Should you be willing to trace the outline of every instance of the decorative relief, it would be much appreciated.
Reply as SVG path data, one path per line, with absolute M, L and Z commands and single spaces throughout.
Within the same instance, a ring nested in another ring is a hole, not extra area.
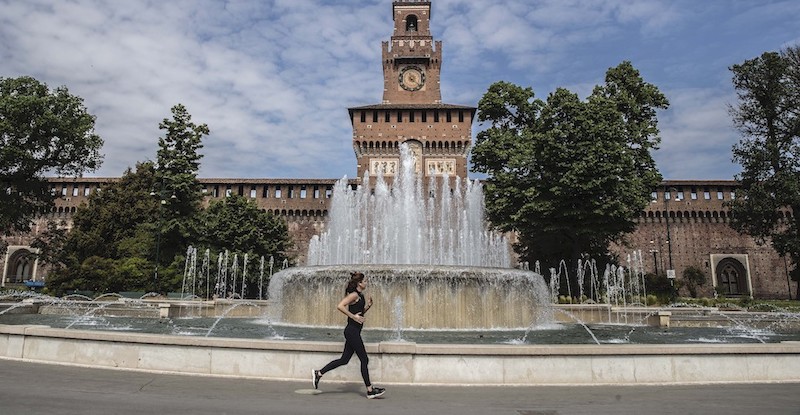
M 430 159 L 430 158 L 426 160 L 426 169 L 427 175 L 431 176 L 440 175 L 444 175 L 451 176 L 456 174 L 456 168 L 455 170 L 456 163 L 456 159 Z
M 380 173 L 384 176 L 394 176 L 399 170 L 399 159 L 394 158 L 390 159 L 370 159 L 370 176 L 378 176 Z

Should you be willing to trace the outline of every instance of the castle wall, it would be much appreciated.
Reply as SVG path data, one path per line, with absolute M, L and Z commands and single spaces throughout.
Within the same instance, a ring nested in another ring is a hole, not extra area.
M 787 298 L 796 291 L 796 282 L 787 283 L 787 264 L 769 245 L 760 246 L 749 236 L 739 234 L 730 227 L 730 214 L 724 203 L 734 198 L 738 184 L 733 181 L 666 181 L 654 191 L 653 202 L 641 213 L 636 230 L 627 236 L 624 244 L 612 247 L 612 252 L 618 255 L 622 264 L 635 249 L 642 252 L 644 272 L 653 272 L 657 269 L 661 275 L 670 267 L 670 245 L 672 252 L 672 266 L 679 280 L 687 266 L 697 266 L 705 272 L 709 282 L 699 290 L 699 296 L 714 296 L 713 287 L 721 285 L 716 270 L 721 258 L 734 258 L 741 264 L 746 274 L 741 285 L 741 295 L 752 295 L 757 298 Z M 204 189 L 204 204 L 235 194 L 252 199 L 262 210 L 271 212 L 285 219 L 294 244 L 289 254 L 296 257 L 298 264 L 305 264 L 307 246 L 311 238 L 325 231 L 335 179 L 200 179 Z M 36 235 L 45 229 L 47 220 L 64 220 L 70 227 L 72 215 L 80 204 L 87 202 L 89 194 L 113 179 L 64 179 L 52 178 L 53 188 L 61 195 L 51 213 L 38 218 L 35 222 L 31 234 L 14 236 L 4 239 L 12 246 L 27 247 Z M 5 268 L 5 282 L 17 280 L 16 276 L 8 274 L 15 267 L 8 263 L 10 255 L 6 255 Z M 42 279 L 44 270 L 39 266 L 35 278 Z M 351 180 L 349 185 L 357 185 L 357 180 Z
M 740 295 L 751 295 L 757 298 L 786 299 L 795 291 L 795 283 L 787 284 L 787 263 L 768 245 L 760 245 L 749 235 L 741 235 L 730 227 L 731 217 L 729 210 L 724 204 L 734 199 L 738 183 L 731 181 L 666 181 L 654 193 L 653 202 L 641 213 L 636 230 L 626 237 L 626 243 L 621 246 L 615 246 L 612 250 L 623 262 L 634 249 L 641 251 L 646 272 L 658 272 L 664 275 L 669 268 L 675 269 L 677 279 L 682 279 L 682 273 L 687 267 L 694 266 L 704 271 L 709 282 L 698 290 L 699 296 L 713 297 L 715 286 L 719 287 L 721 282 L 719 263 L 727 258 L 740 264 L 746 274 L 740 284 Z M 786 210 L 781 213 L 788 218 L 792 213 Z M 685 289 L 681 294 L 689 295 Z M 672 262 L 670 267 L 670 249 Z

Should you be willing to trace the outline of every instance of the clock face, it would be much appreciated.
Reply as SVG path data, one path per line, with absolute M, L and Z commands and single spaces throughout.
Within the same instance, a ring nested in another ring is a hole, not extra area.
M 400 86 L 404 89 L 410 91 L 415 91 L 420 89 L 424 86 L 425 80 L 425 75 L 422 69 L 416 66 L 406 66 L 400 71 L 399 80 Z

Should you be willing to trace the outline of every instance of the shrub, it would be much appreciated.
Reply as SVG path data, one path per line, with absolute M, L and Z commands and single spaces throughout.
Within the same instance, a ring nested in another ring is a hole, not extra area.
M 694 266 L 690 266 L 683 271 L 682 276 L 686 287 L 691 297 L 696 298 L 697 294 L 698 288 L 706 284 L 707 278 L 704 272 L 701 268 Z

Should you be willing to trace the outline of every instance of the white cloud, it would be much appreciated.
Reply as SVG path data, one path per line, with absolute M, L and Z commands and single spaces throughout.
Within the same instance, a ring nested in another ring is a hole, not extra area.
M 105 163 L 97 175 L 115 176 L 138 161 L 155 158 L 160 123 L 174 104 L 185 103 L 196 123 L 207 123 L 213 133 L 206 139 L 201 174 L 206 177 L 283 177 L 334 178 L 354 174 L 355 166 L 347 107 L 380 102 L 383 88 L 379 43 L 391 37 L 391 1 L 257 0 L 226 1 L 194 0 L 108 2 L 99 0 L 0 0 L 0 77 L 31 75 L 53 87 L 65 84 L 97 117 L 97 131 L 105 140 Z M 656 156 L 667 178 L 731 178 L 730 167 L 720 167 L 720 159 L 728 162 L 732 137 L 724 101 L 731 96 L 727 66 L 798 40 L 795 29 L 800 12 L 793 1 L 714 2 L 641 0 L 499 0 L 495 2 L 464 0 L 437 0 L 432 3 L 432 33 L 444 42 L 442 93 L 446 102 L 475 106 L 491 82 L 505 80 L 532 87 L 542 99 L 559 85 L 585 96 L 609 68 L 630 59 L 648 81 L 671 93 L 673 106 L 662 119 L 663 146 Z
M 735 94 L 722 94 L 717 90 L 704 88 L 664 91 L 671 103 L 670 109 L 664 111 L 660 119 L 662 141 L 660 150 L 655 153 L 655 159 L 665 178 L 678 179 L 732 179 L 734 174 L 739 171 L 738 166 L 732 165 L 732 147 L 738 140 L 738 133 L 733 129 L 727 106 L 735 101 Z

